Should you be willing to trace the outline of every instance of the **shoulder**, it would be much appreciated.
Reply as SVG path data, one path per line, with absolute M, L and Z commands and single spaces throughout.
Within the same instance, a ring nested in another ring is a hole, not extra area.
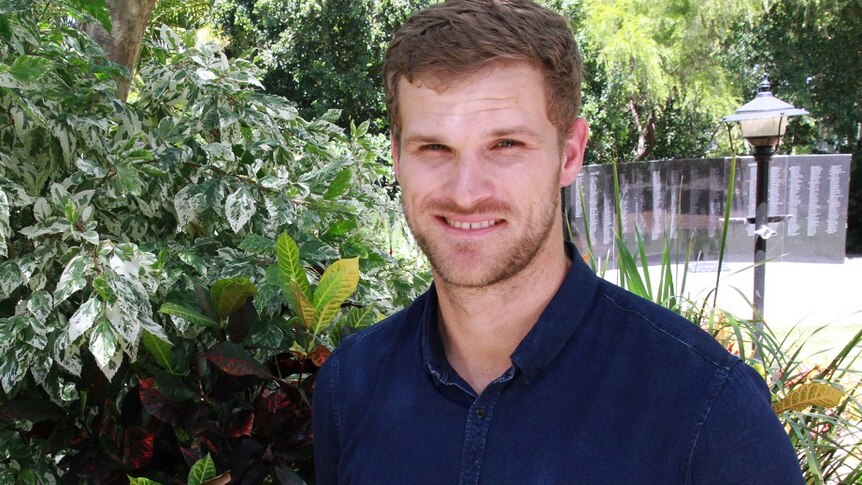
M 594 326 L 607 325 L 627 354 L 630 373 L 638 377 L 628 384 L 636 387 L 640 381 L 651 381 L 650 376 L 660 375 L 664 406 L 687 428 L 685 468 L 686 483 L 803 483 L 795 452 L 783 427 L 771 408 L 770 393 L 763 378 L 752 368 L 730 353 L 709 334 L 697 325 L 679 315 L 605 281 L 600 281 L 592 313 L 598 318 Z
M 707 369 L 720 370 L 723 375 L 739 362 L 739 358 L 731 354 L 709 334 L 693 322 L 668 309 L 649 301 L 604 280 L 600 280 L 596 295 L 595 312 L 604 317 L 605 321 L 613 321 L 618 331 L 623 332 L 631 339 L 638 341 L 651 350 L 659 360 L 684 355 L 690 363 L 700 363 Z
M 769 483 L 800 484 L 804 483 L 796 453 L 782 424 L 771 408 L 769 392 L 763 379 L 751 368 L 742 362 L 733 367 L 724 381 L 706 415 L 695 440 L 688 461 L 686 482 L 702 484 L 739 483 Z
M 375 389 L 385 366 L 386 359 L 393 354 L 392 349 L 399 348 L 405 340 L 411 340 L 410 334 L 419 336 L 419 318 L 425 307 L 426 293 L 415 301 L 411 306 L 360 332 L 349 336 L 333 351 L 317 374 L 313 397 L 313 426 L 316 470 L 319 483 L 337 483 L 336 473 L 346 435 L 349 435 L 350 413 L 369 400 Z
M 330 355 L 320 371 L 315 392 L 315 399 L 328 399 L 337 392 L 343 396 L 353 394 L 353 389 L 361 393 L 372 388 L 387 359 L 391 357 L 393 349 L 402 349 L 411 342 L 418 342 L 421 333 L 420 324 L 422 312 L 426 310 L 427 292 L 418 298 L 408 307 L 365 329 L 344 339 Z
M 429 296 L 427 292 L 415 300 L 411 305 L 359 332 L 350 335 L 341 342 L 329 357 L 331 359 L 352 361 L 356 360 L 363 361 L 371 361 L 385 356 L 390 348 L 402 335 L 405 330 L 414 330 L 417 335 L 419 334 L 419 324 L 422 312 L 426 310 L 426 304 Z M 404 328 L 412 326 L 413 328 Z

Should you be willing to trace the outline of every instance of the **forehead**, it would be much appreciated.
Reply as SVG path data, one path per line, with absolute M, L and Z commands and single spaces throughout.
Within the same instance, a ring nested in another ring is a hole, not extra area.
M 402 78 L 399 82 L 399 114 L 402 135 L 414 128 L 445 127 L 446 123 L 468 122 L 495 123 L 518 118 L 523 122 L 550 125 L 547 113 L 544 78 L 540 71 L 526 62 L 494 64 L 469 74 L 451 80 L 438 75 L 417 76 L 410 82 Z

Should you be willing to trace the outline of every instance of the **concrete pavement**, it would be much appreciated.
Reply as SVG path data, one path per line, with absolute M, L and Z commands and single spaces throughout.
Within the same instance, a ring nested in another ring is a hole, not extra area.
M 765 306 L 764 313 L 765 321 L 776 334 L 784 335 L 795 326 L 794 334 L 800 336 L 824 325 L 828 326 L 817 333 L 805 347 L 805 355 L 823 351 L 823 358 L 833 355 L 857 332 L 862 328 L 862 257 L 845 258 L 844 264 L 767 262 L 766 269 Z M 726 263 L 722 271 L 719 288 L 718 307 L 740 317 L 751 317 L 752 311 L 749 301 L 752 297 L 753 269 L 747 263 Z M 709 290 L 714 287 L 716 279 L 716 262 L 707 262 L 700 265 L 691 263 L 684 294 L 693 299 L 705 298 Z M 616 283 L 616 271 L 608 271 L 604 278 Z M 659 268 L 650 266 L 650 275 L 657 280 Z M 673 279 L 679 284 L 681 277 L 681 267 Z

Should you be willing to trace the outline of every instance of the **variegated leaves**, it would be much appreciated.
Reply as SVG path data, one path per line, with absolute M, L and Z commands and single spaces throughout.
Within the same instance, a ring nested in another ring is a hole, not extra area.
M 356 289 L 359 279 L 358 258 L 341 259 L 331 264 L 322 275 L 312 294 L 304 268 L 302 267 L 297 244 L 286 232 L 278 238 L 276 249 L 277 253 L 279 274 L 283 293 L 292 309 L 309 331 L 317 335 L 334 321 L 342 305 Z

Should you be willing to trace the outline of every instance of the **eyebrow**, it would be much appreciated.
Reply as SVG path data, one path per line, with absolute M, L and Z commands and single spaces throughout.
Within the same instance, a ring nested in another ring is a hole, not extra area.
M 485 138 L 505 138 L 514 136 L 535 139 L 541 138 L 539 132 L 528 125 L 516 125 L 511 127 L 505 127 L 486 131 L 481 134 Z M 417 133 L 406 137 L 402 136 L 402 143 L 412 145 L 445 143 L 443 137 L 434 134 L 426 133 Z
M 489 138 L 503 138 L 515 135 L 520 136 L 525 136 L 531 138 L 539 138 L 540 136 L 538 131 L 527 125 L 518 125 L 510 127 L 506 127 L 485 132 L 484 135 Z
M 418 144 L 432 144 L 441 143 L 441 138 L 433 135 L 419 133 L 408 137 L 402 136 L 401 144 L 409 144 L 413 145 Z

